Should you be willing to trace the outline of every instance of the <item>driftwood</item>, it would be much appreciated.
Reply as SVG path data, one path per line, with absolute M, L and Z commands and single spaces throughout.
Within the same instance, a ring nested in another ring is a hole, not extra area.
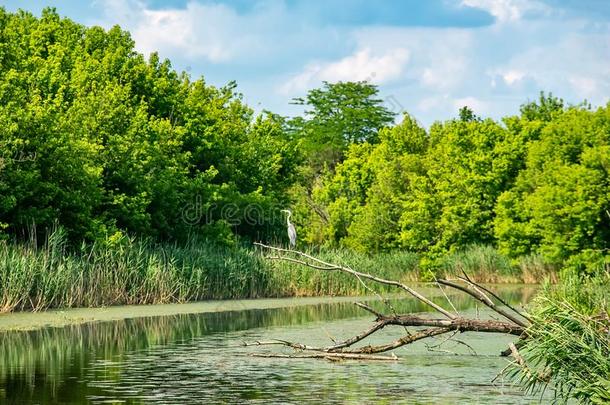
M 395 361 L 399 359 L 396 355 L 384 356 L 386 355 L 369 355 L 363 354 L 341 353 L 315 353 L 297 354 L 291 355 L 275 353 L 252 353 L 251 356 L 254 357 L 279 358 L 319 358 L 333 361 L 350 359 L 348 360 L 365 360 L 388 361 Z
M 487 288 L 476 283 L 466 275 L 450 280 L 440 279 L 435 281 L 449 302 L 453 312 L 438 305 L 411 287 L 398 281 L 384 279 L 370 274 L 357 271 L 349 267 L 329 263 L 303 252 L 255 243 L 269 254 L 264 257 L 270 260 L 276 260 L 295 263 L 321 271 L 333 271 L 342 272 L 353 276 L 369 291 L 375 291 L 364 282 L 366 280 L 381 284 L 393 286 L 406 292 L 441 315 L 443 318 L 432 318 L 406 314 L 396 314 L 392 307 L 392 315 L 384 314 L 359 301 L 354 304 L 374 315 L 375 319 L 371 327 L 343 341 L 327 346 L 312 346 L 300 343 L 280 340 L 245 342 L 245 346 L 281 345 L 295 350 L 296 354 L 256 353 L 255 356 L 270 357 L 320 358 L 332 360 L 354 359 L 365 360 L 394 360 L 398 358 L 392 353 L 390 357 L 377 355 L 417 341 L 444 334 L 453 333 L 445 340 L 452 340 L 455 333 L 468 332 L 499 333 L 508 334 L 525 338 L 530 321 L 527 316 L 508 304 Z M 491 319 L 487 320 L 465 318 L 459 315 L 441 286 L 465 293 L 504 319 L 504 320 Z M 405 335 L 391 342 L 379 345 L 367 345 L 358 347 L 354 346 L 387 326 L 400 326 L 405 328 Z M 506 352 L 511 353 L 519 363 L 515 347 L 511 342 L 511 346 Z M 410 331 L 406 327 L 424 327 L 425 329 Z

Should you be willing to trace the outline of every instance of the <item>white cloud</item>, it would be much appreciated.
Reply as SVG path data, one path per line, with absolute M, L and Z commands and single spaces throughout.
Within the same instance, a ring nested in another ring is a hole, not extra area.
M 356 33 L 360 45 L 375 49 L 402 46 L 410 52 L 409 66 L 401 80 L 381 88 L 383 94 L 393 94 L 408 111 L 424 122 L 430 123 L 436 119 L 444 119 L 455 116 L 459 104 L 467 104 L 478 114 L 484 114 L 496 118 L 518 112 L 519 105 L 530 99 L 535 99 L 540 91 L 551 92 L 571 103 L 577 103 L 586 98 L 595 106 L 604 103 L 610 93 L 610 24 L 597 23 L 594 27 L 584 24 L 582 20 L 556 19 L 548 17 L 511 21 L 478 28 L 458 29 L 434 28 L 399 28 L 379 27 L 364 29 Z
M 502 77 L 505 83 L 509 85 L 512 85 L 521 80 L 524 78 L 525 74 L 524 72 L 517 70 L 509 70 L 501 74 Z
M 294 76 L 278 89 L 283 94 L 292 94 L 296 92 L 306 90 L 324 81 L 334 82 L 339 81 L 367 81 L 378 84 L 383 84 L 400 77 L 409 59 L 409 53 L 406 49 L 400 48 L 393 49 L 379 55 L 374 55 L 368 47 L 360 50 L 349 56 L 334 62 L 308 64 L 302 72 Z
M 453 101 L 453 107 L 456 111 L 465 106 L 469 107 L 472 110 L 478 115 L 484 114 L 488 112 L 488 107 L 487 103 L 475 97 L 469 96 L 468 97 L 458 98 Z
M 485 10 L 496 18 L 499 23 L 508 22 L 520 20 L 525 15 L 529 13 L 539 13 L 546 14 L 551 12 L 551 9 L 547 6 L 535 0 L 462 0 L 461 4 L 464 6 L 477 8 Z
M 131 32 L 139 50 L 145 53 L 156 50 L 163 56 L 193 67 L 212 83 L 219 84 L 235 79 L 251 103 L 284 114 L 295 114 L 288 102 L 291 98 L 319 85 L 321 81 L 369 80 L 379 85 L 381 98 L 391 96 L 424 123 L 454 117 L 460 104 L 467 104 L 478 114 L 487 114 L 495 118 L 517 112 L 520 104 L 536 97 L 540 90 L 549 91 L 573 104 L 586 98 L 595 105 L 607 102 L 610 92 L 610 23 L 572 14 L 558 7 L 551 8 L 535 0 L 459 0 L 461 6 L 478 8 L 493 14 L 497 23 L 487 26 L 458 28 L 368 25 L 364 26 L 323 24 L 316 19 L 307 19 L 283 0 L 258 0 L 255 6 L 238 12 L 229 2 L 190 0 L 185 6 L 154 9 L 147 2 L 135 0 L 108 0 L 103 3 L 106 14 L 101 24 L 108 27 L 117 23 Z
M 488 71 L 487 75 L 491 77 L 491 86 L 495 89 L 499 84 L 504 85 L 509 87 L 518 85 L 522 83 L 527 76 L 525 72 L 520 70 L 507 68 L 501 68 L 497 69 Z
M 139 51 L 145 54 L 157 51 L 165 57 L 183 57 L 193 60 L 202 58 L 215 63 L 232 61 L 239 58 L 243 59 L 266 51 L 269 46 L 268 38 L 271 33 L 269 21 L 284 21 L 281 17 L 283 11 L 282 7 L 259 7 L 250 15 L 240 15 L 230 6 L 215 3 L 205 4 L 195 1 L 189 1 L 184 8 L 151 9 L 142 1 L 132 0 L 126 1 L 108 0 L 103 3 L 106 17 L 100 24 L 107 26 L 119 23 L 122 27 L 130 31 Z
M 398 47 L 405 49 L 409 52 L 409 69 L 403 77 L 408 80 L 413 81 L 429 91 L 448 92 L 460 87 L 471 70 L 472 55 L 476 48 L 471 31 L 462 29 L 430 28 L 404 28 L 376 27 L 374 28 L 360 29 L 354 34 L 360 47 L 374 49 L 381 51 Z
M 571 98 L 574 103 L 586 98 L 595 103 L 599 103 L 610 91 L 610 36 L 606 34 L 610 31 L 608 26 L 605 33 L 580 34 L 568 33 L 557 39 L 555 43 L 536 46 L 532 46 L 524 52 L 513 56 L 505 65 L 498 69 L 507 84 L 513 84 L 521 80 L 525 77 L 534 81 L 539 90 L 552 91 L 558 96 Z

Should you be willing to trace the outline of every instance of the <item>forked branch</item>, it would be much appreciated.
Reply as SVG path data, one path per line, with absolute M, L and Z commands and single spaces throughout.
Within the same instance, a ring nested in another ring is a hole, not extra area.
M 366 330 L 343 341 L 327 346 L 313 346 L 281 340 L 260 341 L 243 344 L 247 346 L 279 345 L 291 348 L 299 352 L 308 352 L 308 354 L 289 355 L 283 354 L 264 354 L 265 357 L 303 357 L 337 359 L 360 359 L 383 360 L 392 359 L 396 357 L 378 356 L 373 355 L 393 350 L 416 341 L 451 332 L 455 333 L 472 332 L 501 333 L 524 337 L 529 321 L 526 316 L 508 304 L 488 289 L 474 282 L 466 275 L 455 280 L 435 280 L 438 284 L 467 294 L 506 319 L 506 321 L 494 320 L 468 319 L 452 313 L 429 299 L 414 289 L 398 281 L 381 278 L 370 274 L 357 271 L 349 267 L 326 262 L 303 252 L 255 243 L 262 248 L 275 253 L 275 255 L 265 257 L 271 260 L 278 260 L 297 264 L 321 271 L 339 271 L 356 277 L 370 291 L 374 291 L 362 280 L 368 280 L 381 284 L 393 286 L 405 291 L 443 316 L 445 318 L 435 318 L 423 317 L 410 314 L 398 314 L 386 315 L 361 302 L 354 304 L 376 316 L 374 324 Z M 407 334 L 387 344 L 354 346 L 387 326 L 400 326 L 405 328 Z M 422 329 L 411 332 L 406 327 L 426 327 Z M 448 296 L 445 295 L 451 306 L 453 306 Z
M 267 259 L 274 260 L 279 260 L 297 263 L 315 269 L 325 271 L 340 271 L 362 279 L 367 279 L 378 283 L 397 287 L 405 291 L 414 297 L 442 314 L 451 319 L 455 319 L 457 316 L 449 312 L 410 287 L 400 282 L 393 280 L 389 280 L 374 276 L 370 274 L 356 271 L 348 267 L 328 263 L 303 252 L 270 246 L 256 242 L 254 244 L 263 248 L 274 251 L 292 254 L 308 259 L 310 262 L 293 258 L 289 256 L 267 256 Z

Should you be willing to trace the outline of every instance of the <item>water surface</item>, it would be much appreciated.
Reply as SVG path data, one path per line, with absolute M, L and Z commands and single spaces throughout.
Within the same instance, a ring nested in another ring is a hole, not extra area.
M 444 337 L 410 345 L 394 351 L 401 359 L 396 362 L 349 361 L 331 362 L 324 360 L 250 357 L 251 353 L 283 352 L 292 353 L 290 349 L 274 347 L 242 347 L 241 342 L 277 338 L 316 345 L 329 345 L 332 338 L 341 340 L 370 327 L 371 316 L 347 301 L 290 307 L 144 317 L 24 331 L 0 332 L 0 403 L 125 403 L 129 404 L 236 403 L 458 403 L 536 403 L 540 398 L 524 396 L 518 388 L 503 380 L 491 381 L 509 361 L 497 355 L 512 338 L 503 335 L 464 333 L 458 338 L 467 345 L 451 342 L 435 347 Z M 400 312 L 424 312 L 426 308 L 413 299 L 393 300 L 394 308 Z M 456 309 L 464 314 L 485 316 L 465 297 L 451 297 Z M 404 328 L 389 328 L 365 343 L 379 343 L 392 340 L 405 333 Z M 525 301 L 532 291 L 508 289 L 502 294 L 513 302 Z M 447 304 L 442 296 L 436 301 Z

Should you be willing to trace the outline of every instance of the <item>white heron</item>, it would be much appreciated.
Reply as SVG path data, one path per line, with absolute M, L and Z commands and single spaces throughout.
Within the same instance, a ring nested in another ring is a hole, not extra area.
M 291 214 L 292 216 L 292 212 L 290 209 L 280 210 L 288 214 L 287 217 L 287 232 L 288 234 L 290 247 L 294 248 L 296 246 L 296 242 L 297 236 L 296 229 L 293 223 L 290 222 Z

